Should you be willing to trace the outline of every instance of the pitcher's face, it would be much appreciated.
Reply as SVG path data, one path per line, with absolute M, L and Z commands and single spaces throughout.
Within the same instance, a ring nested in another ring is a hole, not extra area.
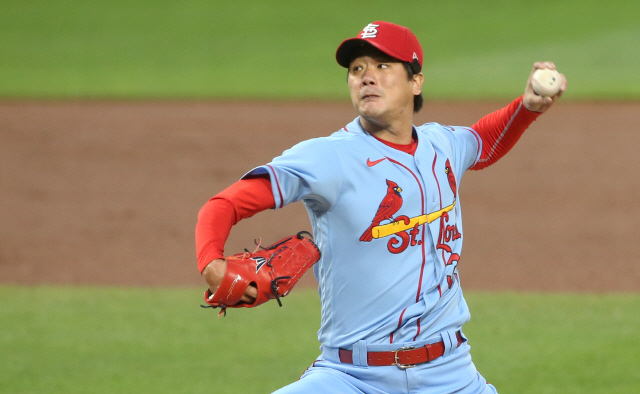
M 348 75 L 348 81 L 352 102 L 359 115 L 374 123 L 381 124 L 391 124 L 396 117 L 408 114 L 413 114 L 413 101 L 414 95 L 420 94 L 422 83 L 421 75 L 417 75 L 409 81 L 407 71 L 402 63 L 396 59 L 380 54 L 366 54 L 356 58 L 351 62 Z

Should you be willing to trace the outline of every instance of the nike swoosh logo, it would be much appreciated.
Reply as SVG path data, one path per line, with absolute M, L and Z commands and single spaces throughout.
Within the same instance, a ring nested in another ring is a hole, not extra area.
M 370 167 L 372 167 L 377 164 L 387 159 L 385 158 L 387 157 L 373 161 L 369 161 L 371 160 L 367 159 L 367 165 Z

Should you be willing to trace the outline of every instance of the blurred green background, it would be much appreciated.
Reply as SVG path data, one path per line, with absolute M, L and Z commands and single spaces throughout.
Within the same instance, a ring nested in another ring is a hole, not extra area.
M 640 98 L 640 2 L 636 0 L 478 1 L 326 1 L 284 0 L 262 1 L 40 0 L 18 1 L 0 0 L 0 99 L 179 99 L 348 100 L 344 70 L 334 62 L 335 49 L 343 39 L 356 35 L 366 24 L 381 19 L 408 26 L 420 39 L 425 52 L 426 100 L 463 100 L 510 99 L 521 92 L 534 60 L 553 60 L 570 81 L 565 100 L 636 100 Z M 214 312 L 199 309 L 201 289 L 120 289 L 69 287 L 20 287 L 0 285 L 0 393 L 143 393 L 266 393 L 295 380 L 319 353 L 315 335 L 319 322 L 318 296 L 311 290 L 298 288 L 281 309 L 272 303 L 250 311 L 232 311 L 226 319 L 217 319 Z M 640 390 L 639 295 L 599 295 L 472 293 L 466 295 L 474 317 L 464 330 L 471 339 L 475 364 L 502 393 L 636 393 Z
M 313 289 L 297 289 L 284 300 L 282 309 L 275 302 L 253 309 L 234 309 L 224 318 L 217 318 L 217 311 L 198 308 L 201 292 L 190 289 L 143 289 L 38 287 L 34 288 L 7 286 L 0 288 L 0 393 L 22 394 L 33 393 L 186 393 L 254 394 L 269 393 L 296 380 L 320 353 L 314 333 L 319 325 L 319 298 Z M 640 295 L 601 295 L 476 293 L 465 295 L 474 317 L 465 327 L 476 368 L 503 393 L 603 394 L 620 393 L 637 394 L 640 386 L 640 363 L 637 352 L 640 342 L 638 334 Z
M 193 0 L 178 1 L 156 0 L 41 0 L 17 1 L 1 0 L 0 5 L 0 98 L 144 98 L 269 99 L 348 99 L 343 70 L 334 61 L 335 50 L 343 39 L 354 36 L 368 23 L 382 19 L 410 27 L 421 41 L 425 52 L 426 99 L 509 99 L 520 92 L 534 60 L 553 60 L 570 81 L 567 99 L 640 99 L 640 22 L 640 2 L 636 0 L 617 0 L 606 2 L 595 0 L 568 0 L 418 1 L 414 0 L 322 1 L 292 0 L 249 1 Z

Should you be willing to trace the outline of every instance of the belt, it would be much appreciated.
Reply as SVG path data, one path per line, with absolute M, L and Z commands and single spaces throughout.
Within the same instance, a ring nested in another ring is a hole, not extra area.
M 394 351 L 389 351 L 367 352 L 367 364 L 370 366 L 391 366 L 396 365 L 401 369 L 405 369 L 413 367 L 419 364 L 430 362 L 444 355 L 445 349 L 445 345 L 443 341 L 415 348 L 412 346 L 400 348 Z M 353 364 L 353 353 L 351 350 L 339 349 L 339 354 L 340 362 L 344 363 Z M 460 330 L 456 333 L 457 341 L 457 346 L 461 345 L 464 341 L 461 335 Z

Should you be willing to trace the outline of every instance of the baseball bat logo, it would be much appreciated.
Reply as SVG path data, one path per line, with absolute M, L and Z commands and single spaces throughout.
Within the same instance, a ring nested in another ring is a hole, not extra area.
M 457 182 L 449 160 L 445 160 L 444 173 L 453 194 L 453 200 L 451 204 L 431 213 L 410 217 L 405 215 L 395 216 L 402 206 L 403 200 L 401 193 L 402 189 L 395 181 L 386 180 L 387 188 L 386 193 L 381 202 L 371 223 L 358 240 L 362 242 L 371 242 L 372 240 L 391 236 L 387 244 L 388 251 L 395 254 L 401 253 L 409 246 L 421 245 L 422 241 L 418 237 L 420 227 L 440 219 L 440 231 L 437 248 L 452 253 L 451 247 L 447 244 L 462 237 L 455 223 L 449 226 L 449 214 L 455 207 L 457 203 Z M 446 265 L 452 264 L 460 258 L 454 252 Z M 382 160 L 371 162 L 370 166 Z M 387 220 L 391 222 L 382 224 Z

